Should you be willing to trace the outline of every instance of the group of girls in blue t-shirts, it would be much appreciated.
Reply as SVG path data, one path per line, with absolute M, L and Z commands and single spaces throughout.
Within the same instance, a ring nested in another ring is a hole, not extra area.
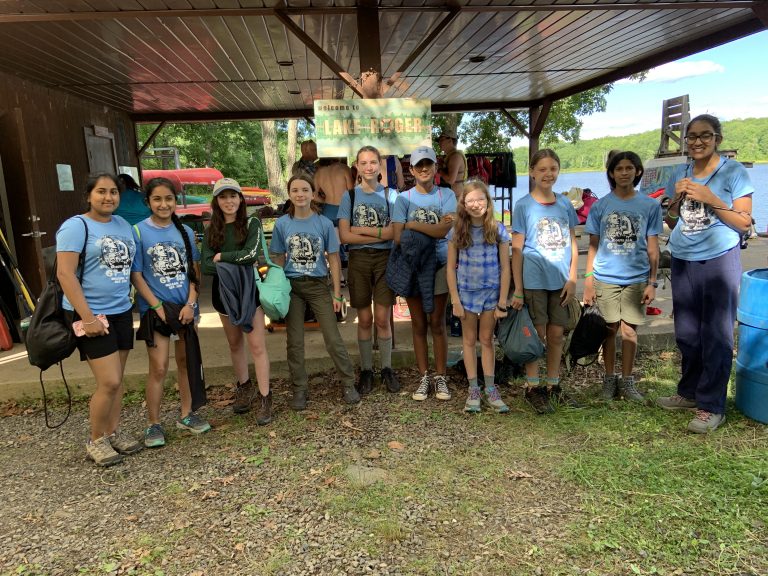
M 343 306 L 340 243 L 332 223 L 319 212 L 312 177 L 300 172 L 287 181 L 288 209 L 275 223 L 268 252 L 283 268 L 292 288 L 286 322 L 292 409 L 305 410 L 310 397 L 304 355 L 304 325 L 306 308 L 311 308 L 342 383 L 342 400 L 353 405 L 374 388 L 373 330 L 376 326 L 381 382 L 393 394 L 402 388 L 392 368 L 391 310 L 397 293 L 409 306 L 418 380 L 411 395 L 414 400 L 448 400 L 446 314 L 448 299 L 462 326 L 462 340 L 468 384 L 464 412 L 479 413 L 484 405 L 496 413 L 509 412 L 495 383 L 494 328 L 498 319 L 525 308 L 546 348 L 543 376 L 537 359 L 525 365 L 525 397 L 539 413 L 552 412 L 558 403 L 568 401 L 559 383 L 564 334 L 571 321 L 569 305 L 576 296 L 578 253 L 575 231 L 577 215 L 569 199 L 553 191 L 561 167 L 557 154 L 548 148 L 534 153 L 530 162 L 531 192 L 516 204 L 510 232 L 495 219 L 491 194 L 483 181 L 469 180 L 458 199 L 452 190 L 435 185 L 436 155 L 429 146 L 413 151 L 410 168 L 416 186 L 401 193 L 380 185 L 382 158 L 377 149 L 367 145 L 357 153 L 358 184 L 341 197 L 338 235 L 349 248 L 348 284 L 351 306 L 357 310 L 360 369 L 358 378 L 338 329 L 336 315 Z M 176 191 L 170 181 L 156 177 L 144 189 L 150 216 L 132 226 L 114 213 L 120 201 L 119 182 L 107 173 L 91 177 L 86 188 L 87 211 L 64 222 L 57 234 L 58 275 L 70 319 L 83 327 L 77 345 L 97 384 L 90 403 L 91 432 L 85 451 L 99 465 L 108 466 L 143 448 L 166 444 L 160 410 L 173 342 L 181 410 L 175 426 L 193 433 L 205 433 L 211 426 L 197 410 L 206 400 L 196 328 L 201 273 L 212 279 L 212 302 L 224 329 L 236 378 L 233 411 L 243 414 L 256 405 L 259 425 L 272 421 L 272 399 L 265 339 L 265 320 L 254 275 L 264 232 L 260 220 L 248 217 L 239 183 L 225 177 L 214 185 L 211 221 L 198 251 L 194 233 L 176 216 Z M 704 115 L 688 124 L 686 136 L 692 161 L 680 169 L 667 188 L 675 320 L 676 337 L 682 354 L 682 375 L 676 395 L 656 399 L 661 408 L 697 410 L 688 427 L 693 432 L 709 432 L 722 424 L 733 345 L 732 324 L 737 300 L 740 234 L 748 228 L 753 188 L 740 164 L 720 158 L 716 151 L 723 134 L 718 120 Z M 592 206 L 585 228 L 590 237 L 583 294 L 585 305 L 598 304 L 610 331 L 604 343 L 603 397 L 645 401 L 633 378 L 638 326 L 645 321 L 645 307 L 655 299 L 662 211 L 659 203 L 634 191 L 644 171 L 639 157 L 631 152 L 611 153 L 606 169 L 611 192 Z M 130 284 L 136 287 L 140 322 L 136 337 L 147 342 L 149 362 L 146 395 L 148 422 L 142 443 L 119 429 L 124 370 L 134 338 Z M 249 379 L 246 346 L 254 358 L 256 384 Z M 621 369 L 616 369 L 616 333 L 622 335 Z M 429 369 L 427 330 L 432 334 L 434 370 Z M 476 346 L 480 341 L 483 382 L 478 381 Z

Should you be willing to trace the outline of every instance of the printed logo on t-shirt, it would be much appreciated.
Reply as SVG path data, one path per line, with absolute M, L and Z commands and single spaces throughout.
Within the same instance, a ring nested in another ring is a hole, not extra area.
M 625 212 L 614 212 L 607 215 L 605 230 L 605 245 L 608 250 L 617 255 L 632 253 L 635 249 L 638 237 L 638 232 L 640 228 L 640 219 L 639 215 Z
M 430 224 L 436 224 L 440 223 L 440 214 L 431 208 L 417 207 L 411 213 L 411 221 Z
M 318 260 L 322 254 L 321 245 L 321 240 L 319 237 L 305 233 L 300 232 L 288 236 L 288 256 L 295 270 L 299 272 L 310 273 L 316 269 Z
M 683 221 L 681 232 L 686 235 L 695 235 L 709 228 L 714 222 L 714 211 L 707 205 L 697 201 L 686 199 L 682 204 L 680 210 L 680 215 Z
M 174 242 L 159 242 L 149 248 L 147 252 L 151 259 L 151 266 L 154 276 L 159 278 L 160 282 L 170 288 L 178 288 L 183 286 L 185 282 L 186 268 L 185 255 L 184 250 L 179 248 Z
M 95 242 L 101 251 L 99 258 L 99 264 L 101 268 L 105 270 L 105 275 L 110 278 L 116 283 L 123 283 L 128 281 L 128 279 L 135 249 L 135 244 L 117 236 L 106 235 Z
M 367 204 L 361 203 L 355 205 L 351 222 L 353 226 L 370 227 L 385 227 L 387 223 L 386 211 L 384 206 L 373 204 Z
M 564 249 L 568 243 L 568 220 L 561 218 L 544 217 L 539 220 L 536 227 L 536 243 L 539 247 L 539 251 L 550 261 L 557 261 L 561 260 L 564 254 Z

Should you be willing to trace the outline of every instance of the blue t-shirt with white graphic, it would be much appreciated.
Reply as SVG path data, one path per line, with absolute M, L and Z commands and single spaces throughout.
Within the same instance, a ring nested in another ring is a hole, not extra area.
M 726 225 L 718 218 L 717 211 L 707 205 L 686 198 L 681 203 L 679 209 L 679 219 L 670 236 L 669 243 L 672 255 L 676 258 L 689 261 L 703 261 L 718 257 L 740 243 L 740 233 Z M 734 200 L 751 194 L 755 191 L 747 171 L 741 163 L 721 157 L 719 164 L 713 173 L 701 179 L 692 177 L 692 164 L 679 165 L 670 179 L 665 194 L 674 198 L 676 182 L 690 176 L 694 182 L 705 185 L 731 209 Z
M 650 268 L 647 250 L 647 237 L 660 235 L 662 228 L 662 216 L 660 202 L 636 192 L 631 198 L 625 199 L 619 198 L 614 192 L 597 201 L 590 209 L 585 229 L 588 234 L 599 236 L 599 244 L 593 265 L 594 277 L 601 282 L 624 286 L 647 281 Z
M 570 230 L 577 225 L 578 219 L 571 202 L 561 194 L 555 194 L 555 201 L 551 204 L 541 204 L 529 195 L 524 196 L 514 207 L 511 232 L 525 235 L 523 250 L 523 281 L 525 289 L 561 290 L 569 278 L 571 262 L 571 237 Z
M 159 226 L 148 217 L 136 225 L 132 230 L 137 249 L 131 272 L 141 272 L 145 281 L 154 295 L 162 301 L 177 304 L 184 304 L 188 301 L 190 288 L 188 273 L 188 260 L 184 241 L 179 231 L 173 223 L 163 227 Z M 193 261 L 200 262 L 200 254 L 195 243 L 194 232 L 185 224 L 183 228 L 189 239 Z M 142 316 L 150 306 L 141 295 L 137 294 L 140 315 Z M 196 308 L 195 315 L 200 314 Z
M 446 214 L 456 214 L 457 204 L 455 193 L 450 189 L 435 186 L 428 194 L 420 194 L 415 187 L 401 193 L 397 198 L 392 218 L 393 222 L 404 223 L 412 221 L 430 224 L 438 224 Z M 437 256 L 441 266 L 447 262 L 447 239 L 443 238 L 437 240 Z
M 131 309 L 132 305 L 130 298 L 130 272 L 136 249 L 130 224 L 123 217 L 112 215 L 110 222 L 99 222 L 85 216 L 77 216 L 67 219 L 56 232 L 56 251 L 81 253 L 85 236 L 84 220 L 87 224 L 88 236 L 82 282 L 82 290 L 89 307 L 94 314 L 118 314 Z M 65 295 L 62 306 L 67 310 L 75 310 Z
M 457 286 L 460 292 L 487 289 L 496 289 L 500 287 L 500 276 L 501 272 L 499 260 L 499 243 L 510 243 L 510 235 L 503 224 L 497 221 L 497 244 L 489 244 L 485 242 L 483 226 L 475 226 L 471 225 L 469 229 L 473 244 L 465 249 L 458 250 L 457 267 L 456 273 L 457 279 Z M 453 241 L 455 228 L 451 228 L 447 236 L 448 241 Z
M 355 187 L 355 193 L 354 206 L 351 206 L 349 190 L 343 194 L 340 202 L 337 219 L 349 221 L 351 227 L 385 227 L 389 225 L 397 197 L 397 191 L 379 185 L 375 192 L 364 192 L 360 186 Z M 361 244 L 350 244 L 348 249 L 353 250 L 362 248 L 391 249 L 393 242 L 385 240 Z
M 288 278 L 295 278 L 304 276 L 325 277 L 329 274 L 325 253 L 335 253 L 339 251 L 339 243 L 332 222 L 324 216 L 313 213 L 310 217 L 302 219 L 285 215 L 279 218 L 275 224 L 269 249 L 270 253 L 286 255 L 285 273 Z

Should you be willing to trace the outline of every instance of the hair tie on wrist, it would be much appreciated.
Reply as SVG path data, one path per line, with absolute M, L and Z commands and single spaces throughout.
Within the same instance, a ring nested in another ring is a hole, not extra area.
M 344 302 L 344 298 L 343 296 L 339 297 L 336 297 L 334 294 L 333 299 L 339 302 Z
M 520 299 L 524 299 L 524 295 L 514 294 L 513 293 L 513 298 Z
M 382 237 L 382 229 L 380 226 L 378 229 L 378 238 L 381 239 Z
M 158 304 L 154 305 L 155 306 L 150 306 L 150 309 L 155 310 L 159 309 L 162 306 L 163 302 L 161 301 L 159 301 Z
M 594 272 L 588 272 L 590 273 L 585 273 L 584 276 L 585 279 L 589 277 L 593 276 Z
M 667 213 L 667 217 L 672 220 L 676 220 L 679 219 L 679 215 L 677 216 L 675 216 L 669 213 Z

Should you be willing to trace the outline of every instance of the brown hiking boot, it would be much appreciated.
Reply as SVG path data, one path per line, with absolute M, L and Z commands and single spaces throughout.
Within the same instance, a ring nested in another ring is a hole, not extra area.
M 271 390 L 266 396 L 259 394 L 259 405 L 256 416 L 256 421 L 258 425 L 264 425 L 269 424 L 272 420 L 272 393 Z
M 257 388 L 250 378 L 244 383 L 239 383 L 236 388 L 235 393 L 235 399 L 233 405 L 233 413 L 238 414 L 247 413 L 250 409 L 253 401 L 257 392 Z

